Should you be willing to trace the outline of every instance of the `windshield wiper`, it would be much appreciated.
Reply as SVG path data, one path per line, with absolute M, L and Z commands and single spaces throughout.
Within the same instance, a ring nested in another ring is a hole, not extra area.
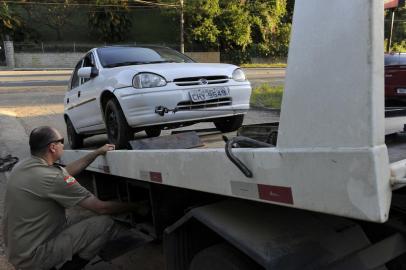
M 158 60 L 160 61 L 156 61 L 144 62 L 144 64 L 149 64 L 164 63 L 176 63 L 176 61 L 170 60 Z
M 146 62 L 133 61 L 129 61 L 127 62 L 123 62 L 111 64 L 106 65 L 105 67 L 109 68 L 123 66 L 134 65 L 145 64 Z
M 147 62 L 135 61 L 121 62 L 119 63 L 109 64 L 104 67 L 109 68 L 110 68 L 122 66 L 135 65 L 148 64 L 165 63 L 176 63 L 176 61 L 170 60 L 160 60 L 158 61 L 151 61 Z

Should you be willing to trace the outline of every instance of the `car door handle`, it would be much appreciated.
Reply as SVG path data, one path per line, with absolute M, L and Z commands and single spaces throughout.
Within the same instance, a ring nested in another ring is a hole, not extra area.
M 78 98 L 81 96 L 81 92 L 79 90 L 77 94 Z
M 393 77 L 393 75 L 391 74 L 386 74 L 385 77 L 388 78 Z

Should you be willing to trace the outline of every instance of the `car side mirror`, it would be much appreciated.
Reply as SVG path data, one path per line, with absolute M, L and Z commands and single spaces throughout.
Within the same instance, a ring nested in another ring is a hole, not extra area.
M 81 78 L 87 78 L 85 79 L 93 78 L 97 76 L 98 76 L 99 72 L 97 68 L 93 67 L 83 67 L 78 70 L 78 76 Z

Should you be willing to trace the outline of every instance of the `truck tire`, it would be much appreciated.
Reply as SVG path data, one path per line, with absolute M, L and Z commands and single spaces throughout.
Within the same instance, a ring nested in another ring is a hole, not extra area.
M 156 137 L 160 136 L 161 132 L 161 129 L 156 127 L 149 127 L 151 128 L 146 128 L 145 131 L 148 137 Z
M 192 260 L 190 265 L 189 270 L 208 270 L 206 269 L 215 270 L 255 270 L 264 269 L 259 266 L 247 256 L 232 246 L 226 243 L 221 243 L 209 247 L 201 251 L 194 256 Z
M 233 116 L 224 118 L 216 119 L 214 122 L 214 124 L 218 130 L 224 133 L 226 132 L 230 132 L 235 131 L 242 126 L 244 115 L 237 115 Z
M 130 128 L 120 107 L 116 100 L 110 99 L 107 103 L 105 109 L 105 120 L 107 132 L 109 143 L 115 144 L 116 148 L 119 149 L 127 148 L 128 142 L 133 136 L 133 132 L 131 128 Z
M 68 116 L 66 119 L 66 124 L 68 139 L 71 149 L 77 149 L 83 147 L 83 141 L 84 139 L 82 135 L 78 134 L 77 134 L 71 121 Z

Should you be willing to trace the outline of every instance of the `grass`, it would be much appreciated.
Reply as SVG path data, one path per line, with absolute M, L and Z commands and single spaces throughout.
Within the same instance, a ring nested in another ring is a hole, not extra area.
M 286 68 L 287 64 L 285 63 L 280 63 L 262 64 L 257 64 L 254 63 L 250 64 L 241 64 L 240 66 L 244 68 Z
M 250 102 L 251 105 L 256 106 L 271 108 L 280 109 L 281 107 L 282 98 L 283 94 L 283 86 L 270 86 L 267 84 L 263 84 L 253 89 Z

